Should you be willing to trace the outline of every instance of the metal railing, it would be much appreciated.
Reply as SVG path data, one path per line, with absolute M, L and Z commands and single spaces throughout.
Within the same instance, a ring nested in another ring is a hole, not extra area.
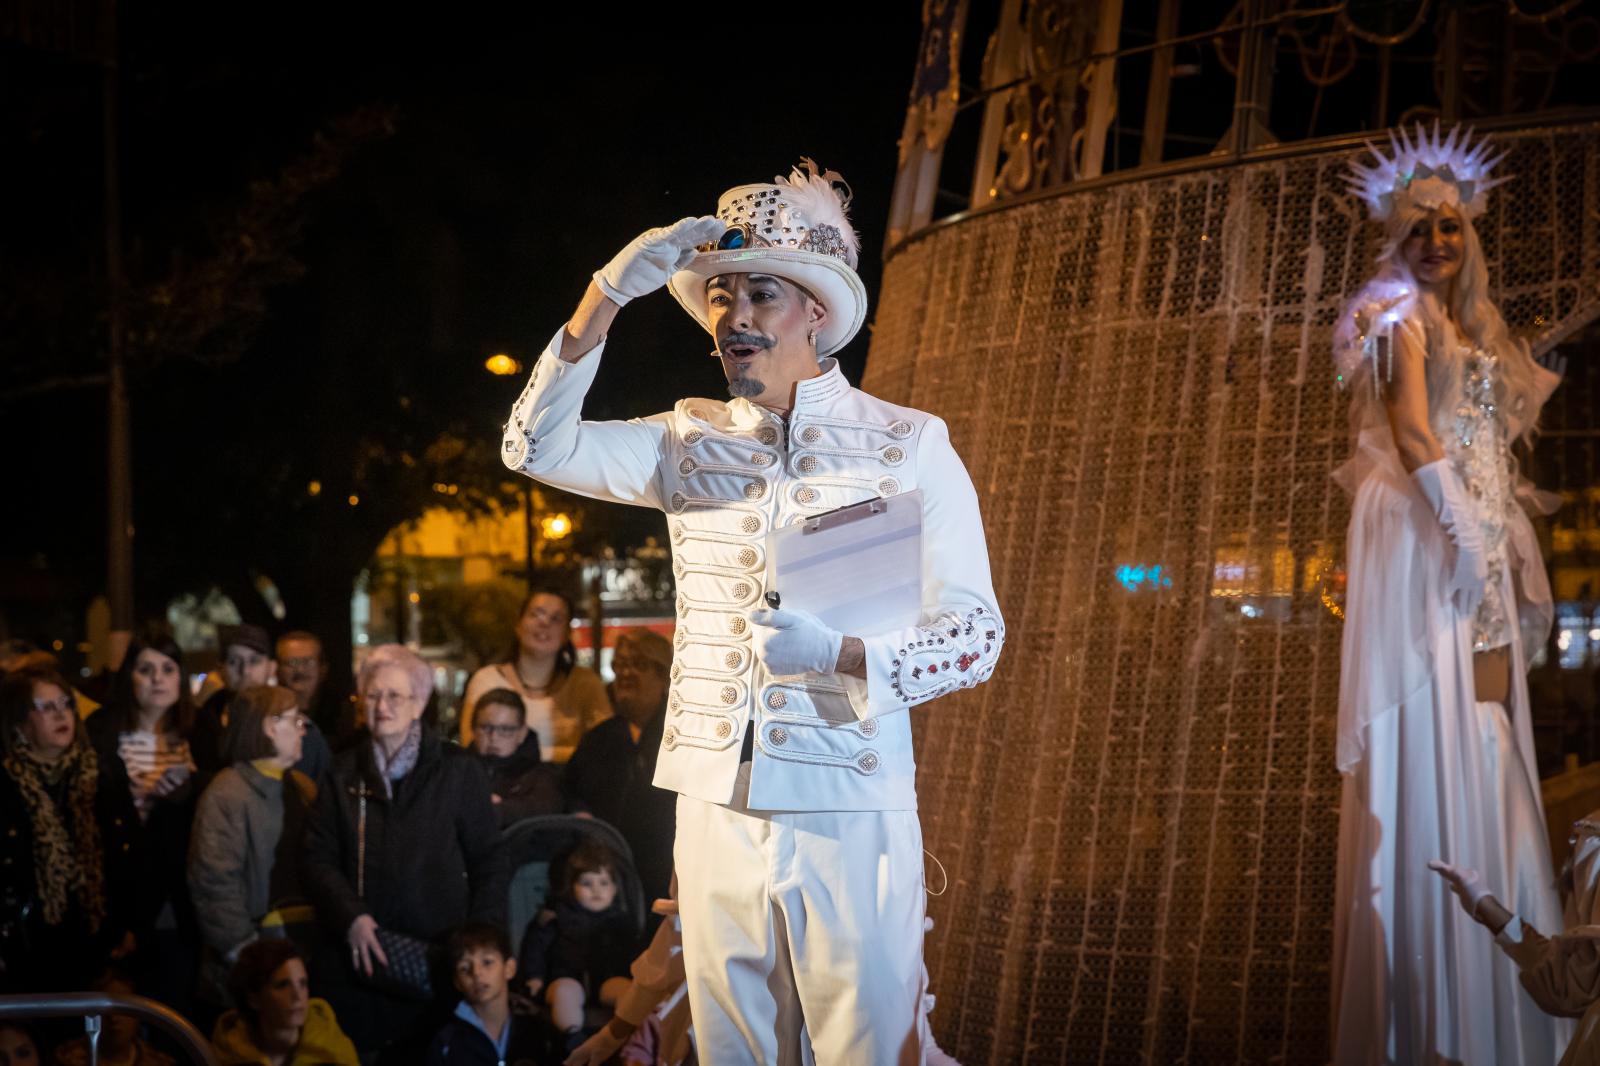
M 192 1062 L 207 1066 L 217 1066 L 217 1060 L 208 1041 L 187 1020 L 167 1006 L 151 999 L 133 995 L 111 995 L 95 992 L 43 993 L 0 996 L 0 1021 L 79 1016 L 84 1019 L 85 1033 L 89 1051 L 88 1066 L 97 1066 L 102 1017 L 107 1014 L 128 1014 L 155 1025 L 174 1039 Z

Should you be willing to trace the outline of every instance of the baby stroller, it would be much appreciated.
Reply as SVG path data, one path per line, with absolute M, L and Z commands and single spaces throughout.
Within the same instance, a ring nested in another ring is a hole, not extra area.
M 597 819 L 572 815 L 540 815 L 523 819 L 504 828 L 502 840 L 512 868 L 508 904 L 508 930 L 514 950 L 551 895 L 553 875 L 561 869 L 561 863 L 579 844 L 591 840 L 604 846 L 618 857 L 618 897 L 642 945 L 648 904 L 626 840 L 613 826 Z M 585 1007 L 585 1032 L 593 1032 L 610 1019 L 611 1010 L 594 1000 Z M 533 1013 L 547 1023 L 553 1062 L 559 1063 L 565 1055 L 557 1053 L 561 1036 L 550 1023 L 542 997 L 533 1002 Z M 516 982 L 520 989 L 523 975 Z

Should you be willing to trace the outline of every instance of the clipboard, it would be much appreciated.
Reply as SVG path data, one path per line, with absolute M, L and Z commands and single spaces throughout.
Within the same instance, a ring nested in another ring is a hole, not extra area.
M 922 593 L 922 491 L 916 490 L 892 497 L 876 498 L 808 518 L 768 533 L 766 586 L 769 597 L 776 592 L 781 608 L 806 610 L 837 631 L 856 636 L 870 636 L 916 624 L 920 618 Z

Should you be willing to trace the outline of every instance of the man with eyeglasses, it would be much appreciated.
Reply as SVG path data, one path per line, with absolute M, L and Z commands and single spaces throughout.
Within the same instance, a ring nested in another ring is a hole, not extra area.
M 920 1063 L 929 1044 L 922 1012 L 923 862 L 915 793 L 909 708 L 990 677 L 1004 641 L 976 494 L 942 420 L 887 403 L 851 387 L 832 358 L 864 324 L 867 306 L 842 179 L 808 161 L 785 177 L 724 192 L 716 214 L 645 232 L 597 273 L 574 314 L 541 355 L 504 431 L 502 457 L 507 466 L 563 490 L 666 511 L 677 578 L 677 648 L 654 783 L 678 793 L 675 852 L 686 975 L 701 1058 L 717 1064 L 813 1058 L 831 1064 Z M 840 507 L 920 489 L 923 497 L 922 609 L 916 624 L 879 633 L 842 634 L 800 610 L 762 609 L 768 532 Z M 732 400 L 685 399 L 663 414 L 622 422 L 583 422 L 580 413 L 620 307 L 664 286 L 713 337 Z
M 327 684 L 328 668 L 320 638 L 308 631 L 294 630 L 279 636 L 275 647 L 278 683 L 294 692 L 299 710 L 311 717 L 317 725 L 332 736 L 343 737 L 346 732 L 342 702 L 330 699 Z

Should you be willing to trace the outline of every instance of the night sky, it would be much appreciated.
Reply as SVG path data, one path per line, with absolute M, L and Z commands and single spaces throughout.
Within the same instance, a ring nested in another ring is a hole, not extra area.
M 574 306 L 590 275 L 643 228 L 710 211 L 727 186 L 769 179 L 805 155 L 842 172 L 854 187 L 865 282 L 875 297 L 899 132 L 921 31 L 918 3 L 863 5 L 845 19 L 833 5 L 659 5 L 649 10 L 576 4 L 565 21 L 490 10 L 387 8 L 359 18 L 331 5 L 286 3 L 241 18 L 235 5 L 122 5 L 121 173 L 129 298 L 137 305 L 175 278 L 177 301 L 210 308 L 215 328 L 193 331 L 186 315 L 135 311 L 129 328 L 155 327 L 131 348 L 139 614 L 156 614 L 171 593 L 260 571 L 291 587 L 295 568 L 325 584 L 367 555 L 384 529 L 421 509 L 434 475 L 494 494 L 500 426 L 523 380 L 487 375 L 483 359 L 502 350 L 529 364 Z M 0 585 L 13 634 L 36 638 L 78 628 L 82 607 L 103 582 L 105 389 L 69 382 L 103 370 L 100 71 L 49 48 L 18 46 L 13 35 L 0 56 L 6 190 L 0 413 L 13 507 L 0 535 Z M 724 394 L 708 338 L 664 292 L 630 306 L 619 321 L 588 411 L 598 417 L 651 414 L 682 396 Z M 314 136 L 364 108 L 392 116 L 393 128 L 338 154 L 338 170 L 265 230 L 282 240 L 282 253 L 242 271 L 219 270 L 256 182 L 272 182 L 311 150 Z M 857 381 L 869 340 L 865 330 L 841 359 Z M 615 518 L 624 543 L 660 520 Z M 429 453 L 441 432 L 479 452 Z
M 515 499 L 498 459 L 500 427 L 523 379 L 491 377 L 482 362 L 502 350 L 528 365 L 574 307 L 590 275 L 643 229 L 713 210 L 721 190 L 784 172 L 804 155 L 841 172 L 854 188 L 863 277 L 875 305 L 896 155 L 921 35 L 921 3 L 891 0 L 851 5 L 699 5 L 417 8 L 290 4 L 119 4 L 120 152 L 132 408 L 138 614 L 158 614 L 172 594 L 219 586 L 253 615 L 251 581 L 265 573 L 284 590 L 292 624 L 342 625 L 351 581 L 388 530 L 440 501 L 433 484 L 459 485 L 458 505 Z M 100 69 L 94 62 L 94 1 L 0 5 L 0 300 L 0 444 L 8 461 L 8 522 L 0 523 L 0 635 L 75 639 L 86 603 L 104 586 L 106 391 L 99 383 L 106 347 Z M 1374 127 L 1433 104 L 1431 28 L 1397 49 L 1387 113 L 1375 114 L 1371 49 L 1326 89 L 1307 79 L 1328 67 L 1328 19 L 1290 20 L 1280 33 L 1268 123 L 1286 141 Z M 593 418 L 650 414 L 684 396 L 725 394 L 708 338 L 664 291 L 622 313 L 586 411 Z M 1177 47 L 1165 159 L 1211 152 L 1232 122 L 1234 39 Z M 973 0 L 961 62 L 964 110 L 949 138 L 936 215 L 964 206 L 983 109 L 975 86 L 1001 0 Z M 1480 64 L 1469 71 L 1466 103 L 1482 111 L 1594 102 L 1592 69 L 1571 63 L 1548 79 L 1508 82 Z M 1137 52 L 1116 65 L 1118 116 L 1106 147 L 1111 170 L 1136 161 L 1150 52 Z M 663 527 L 659 515 L 631 509 L 590 509 L 581 550 L 635 544 Z M 1151 42 L 1158 0 L 1124 0 L 1121 46 Z M 1372 1 L 1350 8 L 1387 33 L 1418 4 Z M 1212 28 L 1230 4 L 1184 4 L 1179 35 Z M 840 356 L 846 374 L 858 382 L 870 343 L 869 325 Z M 1492 26 L 1477 30 L 1482 48 L 1502 45 Z

